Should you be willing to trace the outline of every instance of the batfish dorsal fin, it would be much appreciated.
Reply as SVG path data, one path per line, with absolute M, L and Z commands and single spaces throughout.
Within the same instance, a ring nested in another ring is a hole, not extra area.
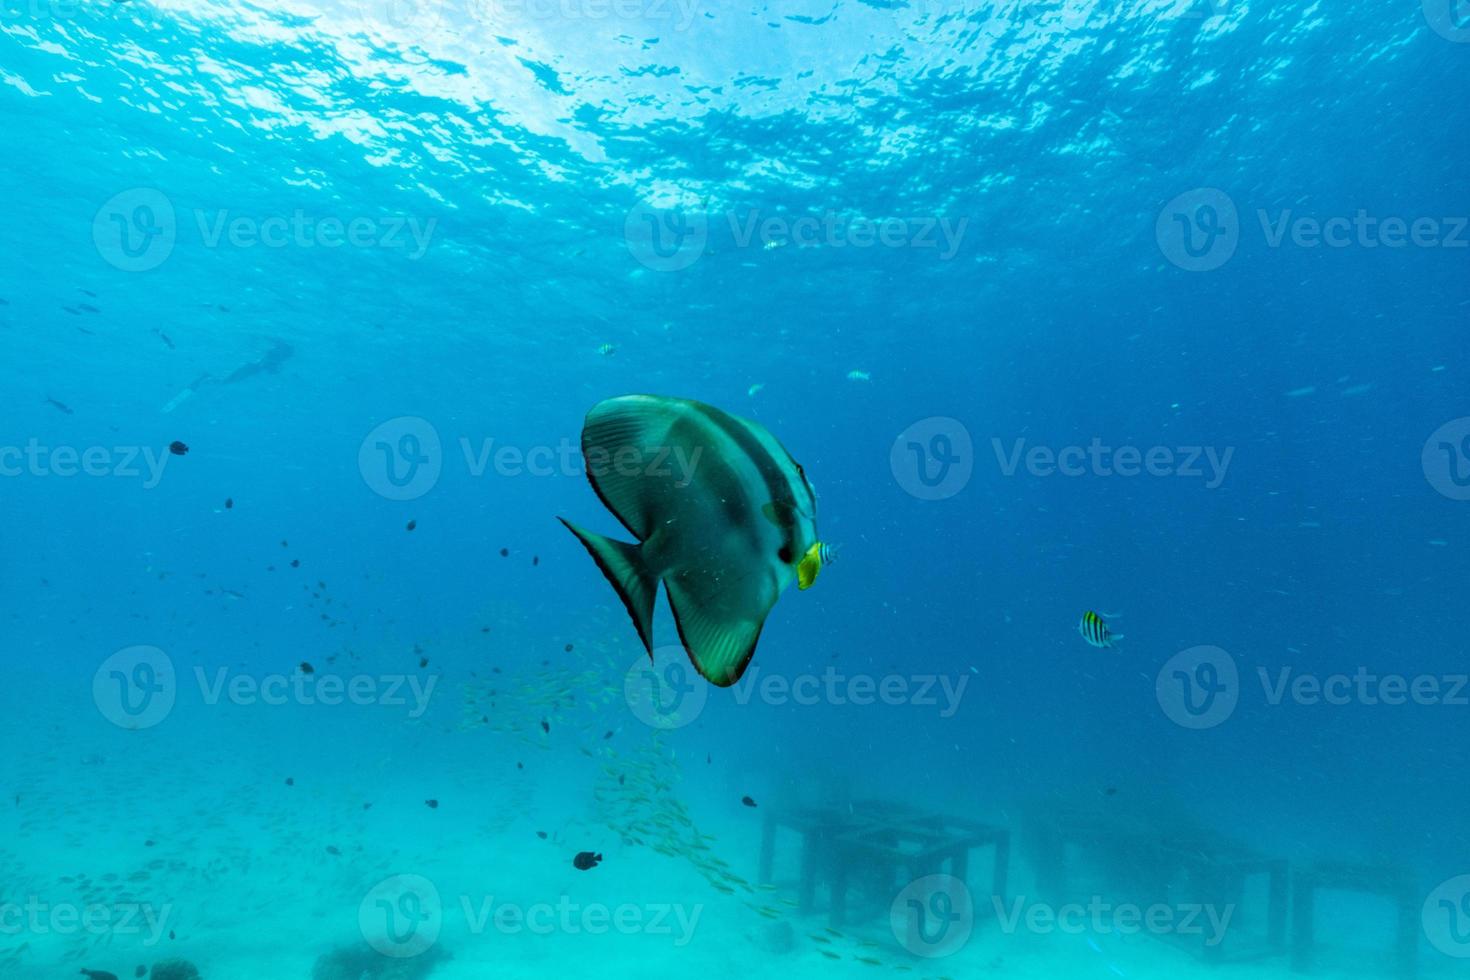
M 669 431 L 685 410 L 682 402 L 645 396 L 627 396 L 600 402 L 586 416 L 581 441 L 588 479 L 602 501 L 640 541 L 646 540 L 655 527 L 659 504 L 671 490 L 672 472 L 669 457 L 676 448 L 670 445 Z
M 665 577 L 664 584 L 681 640 L 692 662 L 701 675 L 717 686 L 728 687 L 740 679 L 752 657 L 767 615 L 775 600 L 774 594 L 762 607 L 756 619 L 722 614 L 717 583 L 713 574 L 697 571 L 680 571 Z

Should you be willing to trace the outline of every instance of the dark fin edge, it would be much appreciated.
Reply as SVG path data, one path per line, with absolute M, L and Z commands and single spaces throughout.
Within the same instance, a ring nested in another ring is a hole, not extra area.
M 643 567 L 629 559 L 629 564 L 638 577 L 639 584 L 647 593 L 646 608 L 641 611 L 634 604 L 634 598 L 628 594 L 622 581 L 605 561 L 595 541 L 603 541 L 625 552 L 631 551 L 635 557 L 641 545 L 633 545 L 580 529 L 562 517 L 557 519 L 570 531 L 585 548 L 622 602 L 650 656 L 653 650 L 652 635 L 653 608 L 656 597 L 658 581 L 645 576 Z

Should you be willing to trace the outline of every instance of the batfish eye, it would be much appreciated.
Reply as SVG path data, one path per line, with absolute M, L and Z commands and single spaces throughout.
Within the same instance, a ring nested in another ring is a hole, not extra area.
M 787 546 L 783 545 L 778 552 L 778 559 L 783 563 L 789 564 L 792 560 L 793 557 L 791 549 Z

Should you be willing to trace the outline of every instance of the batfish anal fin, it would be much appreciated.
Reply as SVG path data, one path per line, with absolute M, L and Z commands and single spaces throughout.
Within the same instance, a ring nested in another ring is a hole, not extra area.
M 648 570 L 644 561 L 641 545 L 624 543 L 578 527 L 562 518 L 558 518 L 581 542 L 615 590 L 628 612 L 647 650 L 652 653 L 653 617 L 658 581 Z
M 692 662 L 701 675 L 716 686 L 727 687 L 737 682 L 750 662 L 770 608 L 768 603 L 758 619 L 737 618 L 732 620 L 711 612 L 698 592 L 697 583 L 692 588 L 689 580 L 675 574 L 666 577 L 664 583 L 682 643 Z

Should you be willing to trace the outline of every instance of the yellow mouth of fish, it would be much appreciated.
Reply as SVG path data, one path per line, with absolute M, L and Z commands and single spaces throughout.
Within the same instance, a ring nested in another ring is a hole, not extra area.
M 797 566 L 798 585 L 800 590 L 806 590 L 815 582 L 824 562 L 825 547 L 822 542 L 814 542 L 806 552 Z

